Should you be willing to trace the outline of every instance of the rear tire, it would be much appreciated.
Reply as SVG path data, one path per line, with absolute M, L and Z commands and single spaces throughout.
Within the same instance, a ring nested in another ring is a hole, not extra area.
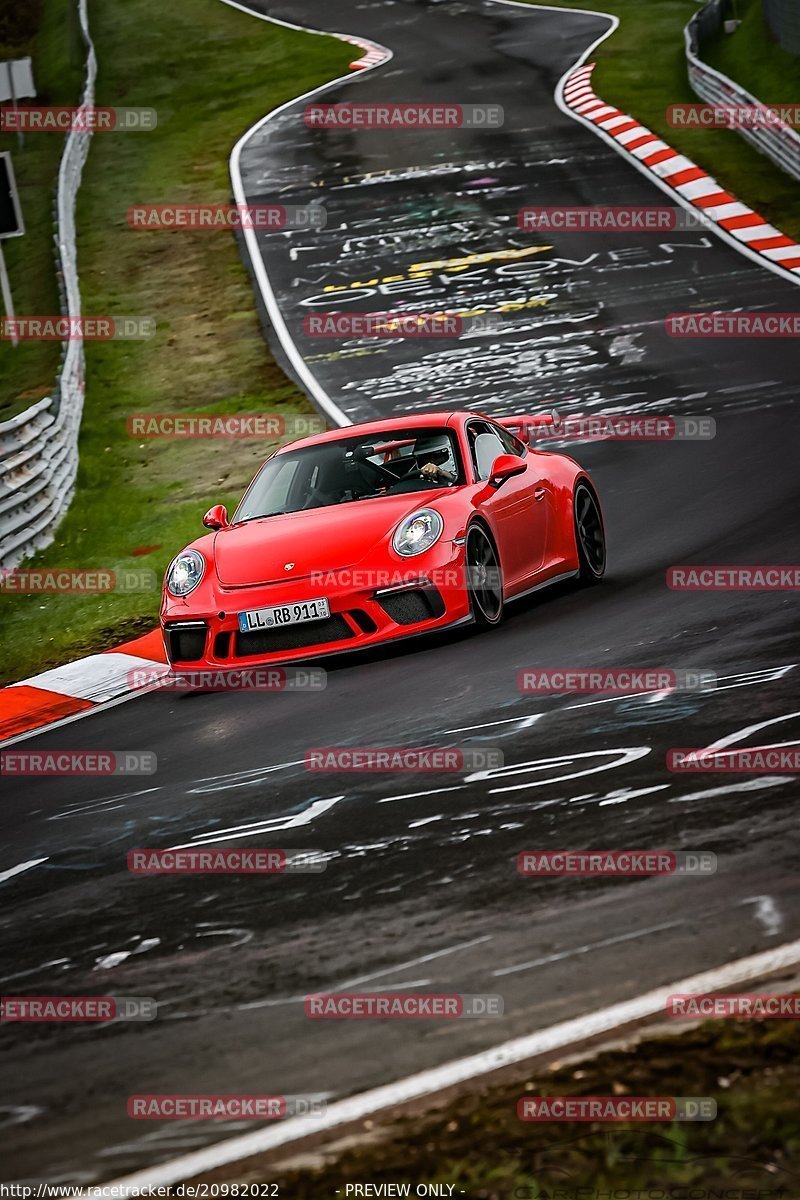
M 602 580 L 606 565 L 606 548 L 604 524 L 598 501 L 592 489 L 584 482 L 580 482 L 575 489 L 574 500 L 574 528 L 579 567 L 579 583 L 585 586 L 596 585 Z
M 477 522 L 468 528 L 465 547 L 465 565 L 470 606 L 476 625 L 483 628 L 494 627 L 502 621 L 504 609 L 502 572 L 494 544 L 484 527 Z

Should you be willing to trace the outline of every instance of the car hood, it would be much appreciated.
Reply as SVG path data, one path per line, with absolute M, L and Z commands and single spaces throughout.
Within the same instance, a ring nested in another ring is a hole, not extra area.
M 434 489 L 321 508 L 259 519 L 218 532 L 214 535 L 213 554 L 217 577 L 223 587 L 241 587 L 264 584 L 344 569 L 359 563 L 375 546 L 385 544 L 400 521 L 421 507 L 435 507 L 434 502 L 441 491 Z

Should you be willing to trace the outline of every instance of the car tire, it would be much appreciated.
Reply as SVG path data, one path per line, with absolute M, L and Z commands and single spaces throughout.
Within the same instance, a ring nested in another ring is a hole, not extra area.
M 582 480 L 575 488 L 573 510 L 574 530 L 579 569 L 579 583 L 584 586 L 590 586 L 598 584 L 604 576 L 606 565 L 606 545 L 603 518 L 597 498 L 592 488 Z
M 504 609 L 502 569 L 494 542 L 482 523 L 474 522 L 467 530 L 465 545 L 465 567 L 467 578 L 467 587 L 472 615 L 476 625 L 483 628 L 494 627 L 502 621 Z

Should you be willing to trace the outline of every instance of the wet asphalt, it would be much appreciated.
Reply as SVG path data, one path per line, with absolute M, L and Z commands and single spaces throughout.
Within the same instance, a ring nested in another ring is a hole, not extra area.
M 267 6 L 273 17 L 370 36 L 396 52 L 388 66 L 335 87 L 325 100 L 434 100 L 503 105 L 501 130 L 333 135 L 304 126 L 301 102 L 252 137 L 241 156 L 248 200 L 322 201 L 329 221 L 319 234 L 262 237 L 259 244 L 280 307 L 306 366 L 349 419 L 465 406 L 501 414 L 554 406 L 560 413 L 623 410 L 714 417 L 714 440 L 682 443 L 600 443 L 570 450 L 596 477 L 608 521 L 609 572 L 601 589 L 561 586 L 511 606 L 505 625 L 482 636 L 468 631 L 330 663 L 324 692 L 141 697 L 27 742 L 27 748 L 150 749 L 159 757 L 155 776 L 113 780 L 36 779 L 2 783 L 5 834 L 0 872 L 37 858 L 45 862 L 1 883 L 2 994 L 150 995 L 160 1002 L 157 1021 L 90 1028 L 7 1026 L 0 1030 L 0 1122 L 6 1178 L 90 1183 L 112 1178 L 249 1128 L 128 1121 L 125 1099 L 135 1092 L 313 1092 L 339 1098 L 799 936 L 793 777 L 671 774 L 665 752 L 738 735 L 742 746 L 796 739 L 797 615 L 792 593 L 673 593 L 664 582 L 668 566 L 681 563 L 789 563 L 797 559 L 796 393 L 800 356 L 791 342 L 677 340 L 662 332 L 668 312 L 736 307 L 792 311 L 796 290 L 707 234 L 534 236 L 515 227 L 521 204 L 662 204 L 665 197 L 599 139 L 559 111 L 552 99 L 557 78 L 604 29 L 602 18 L 483 4 L 309 2 Z M 715 876 L 608 881 L 525 879 L 515 871 L 519 850 L 578 847 L 709 849 L 719 858 Z M 325 872 L 272 878 L 132 878 L 124 865 L 129 848 L 180 844 L 314 848 L 325 851 Z M 501 994 L 505 1016 L 453 1022 L 310 1022 L 303 1013 L 306 993 L 349 987 Z M 492 309 L 499 321 L 493 332 L 443 343 L 319 344 L 303 335 L 303 316 L 324 310 Z M 310 745 L 400 744 L 501 748 L 506 766 L 489 776 L 309 776 L 301 762 Z M 516 683 L 523 666 L 698 667 L 718 675 L 713 691 L 619 698 L 523 696 Z

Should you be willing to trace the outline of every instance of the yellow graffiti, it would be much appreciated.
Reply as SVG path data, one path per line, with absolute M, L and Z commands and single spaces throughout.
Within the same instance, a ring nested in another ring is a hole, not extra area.
M 471 267 L 497 261 L 516 261 L 552 249 L 550 245 L 544 245 L 519 249 L 511 249 L 470 255 L 457 258 L 430 261 L 412 264 L 407 275 L 395 275 L 363 281 L 353 282 L 346 285 L 328 285 L 323 288 L 323 292 L 330 293 L 375 286 L 379 284 L 419 280 L 431 275 L 437 270 L 457 273 L 467 270 Z
M 539 246 L 520 249 L 511 249 L 480 254 L 475 254 L 459 258 L 426 262 L 412 265 L 410 269 L 411 274 L 422 273 L 428 273 L 436 269 L 465 269 L 469 266 L 499 260 L 514 260 L 529 256 L 552 248 L 552 246 Z

